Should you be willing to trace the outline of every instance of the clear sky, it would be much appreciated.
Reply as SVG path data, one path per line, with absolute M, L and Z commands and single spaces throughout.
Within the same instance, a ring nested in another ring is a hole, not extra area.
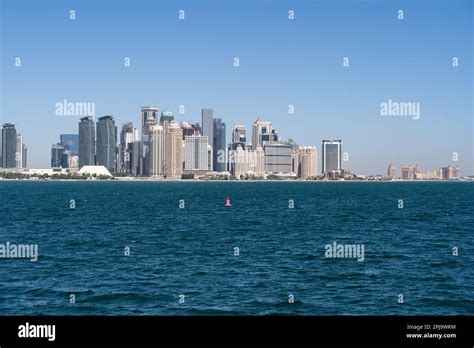
M 63 101 L 96 103 L 96 117 L 113 114 L 119 128 L 123 122 L 132 121 L 139 127 L 141 105 L 154 105 L 173 112 L 177 121 L 200 122 L 200 109 L 209 107 L 226 122 L 229 140 L 232 126 L 237 123 L 246 124 L 249 140 L 251 136 L 251 124 L 257 117 L 271 121 L 283 139 L 293 138 L 302 146 L 315 145 L 320 151 L 322 139 L 343 139 L 343 152 L 350 154 L 343 166 L 358 174 L 385 174 L 388 163 L 396 163 L 398 175 L 402 164 L 420 164 L 423 172 L 451 164 L 461 166 L 461 175 L 474 174 L 473 165 L 473 5 L 471 0 L 421 1 L 268 1 L 227 1 L 61 0 L 1 0 L 1 122 L 14 122 L 29 148 L 29 167 L 49 167 L 51 144 L 59 141 L 59 133 L 78 133 L 78 116 L 55 116 L 55 104 Z M 380 116 L 380 104 L 389 100 L 401 102 L 419 102 L 421 109 L 421 118 Z M 459 68 L 452 67 L 452 57 L 459 57 Z M 69 20 L 69 10 L 76 10 L 76 20 Z M 295 20 L 288 20 L 288 10 L 295 10 Z M 124 67 L 124 57 L 131 57 L 131 67 Z M 178 115 L 179 104 L 185 105 L 185 115 Z M 404 10 L 404 20 L 397 19 L 397 10 Z M 240 57 L 240 67 L 234 67 L 233 57 Z M 295 114 L 288 114 L 288 104 L 294 104 Z M 179 10 L 185 10 L 185 21 L 178 18 Z M 21 57 L 21 67 L 15 67 L 15 57 Z M 343 57 L 349 57 L 349 67 L 343 67 Z M 459 162 L 453 162 L 453 152 L 459 153 Z M 318 172 L 322 166 L 318 152 Z

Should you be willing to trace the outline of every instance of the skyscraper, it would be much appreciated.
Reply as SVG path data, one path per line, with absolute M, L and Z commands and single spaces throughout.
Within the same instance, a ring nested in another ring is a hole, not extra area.
M 164 146 L 164 130 L 163 126 L 159 125 L 153 125 L 148 128 L 150 150 L 149 151 L 149 169 L 148 176 L 160 176 L 164 175 L 164 160 L 165 162 L 164 153 L 165 155 Z
M 19 135 L 17 132 L 16 145 L 16 152 L 15 156 L 16 164 L 16 168 L 22 168 L 23 164 L 23 149 L 24 147 L 23 138 L 20 133 Z
M 115 172 L 116 150 L 116 145 L 117 131 L 114 120 L 113 116 L 108 115 L 99 118 L 97 124 L 97 148 L 96 150 L 97 154 L 96 161 L 97 165 L 104 165 L 109 172 Z
M 95 134 L 95 127 L 94 122 L 92 117 L 88 116 L 80 119 L 79 126 L 79 168 L 81 168 L 85 165 L 95 165 L 95 143 L 96 139 Z
M 145 176 L 149 175 L 149 166 L 151 161 L 149 156 L 150 146 L 150 139 L 149 135 L 150 127 L 156 125 L 158 120 L 159 110 L 157 107 L 151 106 L 145 106 L 141 108 L 141 116 L 142 122 L 141 139 L 140 154 L 139 158 L 140 162 L 140 174 Z
M 203 136 L 207 136 L 211 145 L 214 137 L 213 134 L 214 129 L 213 114 L 213 109 L 202 109 L 202 123 L 201 121 L 202 127 L 202 134 Z
M 17 146 L 17 133 L 14 124 L 8 123 L 4 123 L 2 131 L 2 168 L 15 168 L 17 164 L 16 158 Z
M 299 177 L 304 178 L 314 177 L 317 176 L 317 151 L 316 147 L 307 146 L 309 147 L 303 147 L 299 148 L 296 152 L 297 156 L 297 165 L 294 171 Z
M 226 171 L 227 166 L 226 155 L 226 126 L 224 122 L 219 118 L 213 119 L 213 141 L 212 145 L 213 149 L 213 170 L 218 172 L 222 172 Z
M 342 140 L 322 140 L 322 171 L 323 175 L 333 172 L 338 172 L 342 170 Z
M 165 165 L 164 172 L 167 177 L 176 177 L 180 176 L 183 172 L 184 149 L 183 148 L 182 132 L 180 126 L 176 122 L 172 121 L 168 125 L 165 132 Z
M 190 172 L 206 172 L 209 170 L 208 151 L 208 136 L 194 136 L 186 136 L 185 141 L 185 171 Z
M 132 158 L 132 153 L 133 147 L 128 145 L 138 141 L 138 131 L 134 126 L 132 122 L 122 124 L 122 128 L 120 134 L 119 156 L 118 157 L 119 162 L 118 167 L 118 172 L 126 174 L 131 174 L 132 170 L 131 168 Z

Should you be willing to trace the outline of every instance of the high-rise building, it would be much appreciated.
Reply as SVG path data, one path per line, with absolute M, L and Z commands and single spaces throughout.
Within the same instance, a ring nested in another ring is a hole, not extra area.
M 116 150 L 117 128 L 116 128 L 113 116 L 108 115 L 99 118 L 97 124 L 97 138 L 96 151 L 97 155 L 96 160 L 97 165 L 101 165 L 105 167 L 109 172 L 115 172 Z
M 149 176 L 163 176 L 164 174 L 165 149 L 164 148 L 164 130 L 163 126 L 157 124 L 150 126 L 148 130 L 149 138 L 149 147 L 150 145 L 149 154 Z
M 2 131 L 2 168 L 15 168 L 17 165 L 16 155 L 17 151 L 17 133 L 14 124 L 8 123 L 4 123 Z
M 78 156 L 79 152 L 79 138 L 78 134 L 60 134 L 60 141 L 63 145 L 66 150 L 69 150 L 71 155 L 74 156 Z
M 128 145 L 132 143 L 138 142 L 138 130 L 134 127 L 133 122 L 123 123 L 120 135 L 120 139 L 118 159 L 118 172 L 125 174 L 132 174 L 132 165 L 131 167 L 132 159 L 132 153 L 133 147 Z
M 214 138 L 213 131 L 214 133 L 213 109 L 202 109 L 202 135 L 208 137 L 208 141 L 211 146 Z
M 389 178 L 393 178 L 391 179 L 395 178 L 396 174 L 396 172 L 395 165 L 392 163 L 390 163 L 387 170 L 387 177 Z
M 264 148 L 264 142 L 269 141 L 279 141 L 278 133 L 272 129 L 272 122 L 260 120 L 258 117 L 257 120 L 253 123 L 252 134 L 252 149 L 256 149 L 258 145 Z
M 16 153 L 15 157 L 16 163 L 16 168 L 22 168 L 23 164 L 23 151 L 24 147 L 23 138 L 21 135 L 22 134 L 17 133 L 16 144 Z
M 186 136 L 185 141 L 185 172 L 205 172 L 209 171 L 208 144 L 208 136 L 199 136 L 193 135 L 191 136 Z M 212 149 L 211 151 L 211 157 L 212 155 Z
M 216 118 L 213 122 L 214 127 L 213 132 L 213 141 L 212 145 L 213 149 L 213 170 L 218 172 L 222 172 L 226 171 L 227 167 L 226 152 L 226 126 L 224 122 L 220 118 Z
M 92 116 L 80 118 L 79 127 L 79 168 L 81 168 L 85 165 L 95 165 L 95 143 L 96 139 L 95 134 L 95 126 Z
M 265 172 L 270 173 L 290 173 L 292 170 L 292 147 L 290 143 L 283 141 L 264 141 L 264 145 L 263 149 L 265 154 Z
M 182 175 L 183 171 L 184 151 L 183 147 L 182 132 L 180 127 L 175 121 L 171 121 L 166 129 L 165 138 L 165 165 L 164 172 L 167 177 L 177 177 Z
M 150 147 L 150 140 L 149 133 L 150 127 L 156 125 L 158 120 L 159 110 L 157 107 L 151 106 L 145 106 L 141 108 L 141 116 L 142 122 L 141 139 L 140 154 L 139 158 L 140 162 L 140 174 L 145 176 L 149 175 L 149 167 L 151 160 L 149 155 Z
M 323 175 L 327 175 L 329 173 L 342 171 L 342 140 L 322 140 L 322 171 Z
M 22 167 L 25 168 L 27 167 L 27 153 L 28 149 L 26 145 L 23 142 L 22 147 Z
M 299 177 L 304 178 L 317 177 L 317 151 L 316 147 L 307 146 L 309 147 L 301 147 L 295 152 L 292 153 L 298 155 L 293 157 L 296 158 L 296 165 L 297 166 L 293 165 L 293 172 L 297 174 Z

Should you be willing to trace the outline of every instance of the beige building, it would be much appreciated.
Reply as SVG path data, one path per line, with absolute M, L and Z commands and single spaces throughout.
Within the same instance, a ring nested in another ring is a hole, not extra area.
M 256 150 L 244 150 L 240 144 L 235 150 L 230 151 L 229 160 L 231 168 L 231 172 L 236 178 L 240 178 L 240 176 L 250 174 L 260 175 L 264 175 L 265 171 L 265 155 L 264 151 L 261 146 L 257 146 Z
M 390 163 L 387 170 L 387 176 L 388 178 L 392 178 L 392 179 L 396 177 L 396 169 L 394 164 L 392 163 Z
M 305 178 L 313 177 L 317 176 L 317 151 L 316 147 L 300 147 L 299 149 L 292 153 L 292 171 L 300 177 Z
M 442 173 L 441 169 L 439 169 L 432 172 L 420 173 L 415 173 L 415 179 L 420 180 L 438 180 L 442 179 Z
M 172 123 L 167 124 L 165 134 L 165 153 L 164 172 L 165 176 L 170 177 L 179 177 L 183 174 L 183 170 L 184 152 L 182 136 L 182 131 L 179 125 L 175 122 L 170 122 Z

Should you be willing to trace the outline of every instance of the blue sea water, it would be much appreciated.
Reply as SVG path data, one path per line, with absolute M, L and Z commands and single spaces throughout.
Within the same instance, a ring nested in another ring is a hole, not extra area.
M 54 182 L 4 181 L 0 183 L 0 243 L 38 244 L 39 260 L 0 258 L 0 314 L 5 315 L 363 315 L 474 315 L 474 184 L 466 182 L 395 182 L 389 183 L 341 182 Z M 365 258 L 362 263 L 353 258 L 325 258 L 325 245 L 334 243 L 364 244 Z M 224 207 L 226 197 L 230 198 L 232 207 Z M 70 199 L 75 200 L 76 209 L 70 210 Z M 76 303 L 70 304 L 70 294 L 75 294 Z M 130 256 L 124 256 L 125 247 L 130 247 Z M 404 304 L 398 303 L 399 294 L 403 294 Z M 453 247 L 458 247 L 459 255 L 453 256 Z M 403 209 L 398 209 L 399 199 L 403 200 Z M 290 294 L 294 295 L 294 304 L 288 301 Z M 294 201 L 294 209 L 289 208 L 289 200 Z M 184 200 L 184 209 L 179 208 L 180 200 Z M 180 303 L 180 294 L 184 294 L 184 303 Z M 238 246 L 239 256 L 233 255 Z

